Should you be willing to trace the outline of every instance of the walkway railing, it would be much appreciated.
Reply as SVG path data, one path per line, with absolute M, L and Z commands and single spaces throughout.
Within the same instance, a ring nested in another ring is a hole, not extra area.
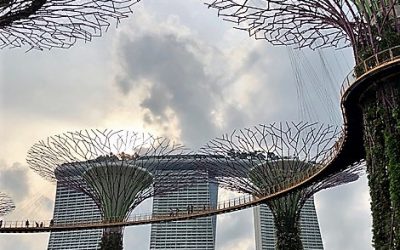
M 133 214 L 126 219 L 120 218 L 113 218 L 106 221 L 98 219 L 94 219 L 90 221 L 69 221 L 66 223 L 58 222 L 54 222 L 50 220 L 31 220 L 15 221 L 3 221 L 0 229 L 0 233 L 28 233 L 54 231 L 62 231 L 99 228 L 137 225 L 190 219 L 220 214 L 238 210 L 258 205 L 281 194 L 288 192 L 303 184 L 319 174 L 336 156 L 336 155 L 343 145 L 345 137 L 341 136 L 322 161 L 322 164 L 312 166 L 306 171 L 285 181 L 267 189 L 264 197 L 256 197 L 249 195 L 245 195 L 220 202 L 213 206 L 209 205 L 197 207 L 190 213 L 184 210 L 182 210 L 177 213 L 171 214 L 169 211 L 164 214 Z
M 315 165 L 304 172 L 290 179 L 269 188 L 264 197 L 255 197 L 251 195 L 244 195 L 220 202 L 214 205 L 205 205 L 198 207 L 194 207 L 193 213 L 183 210 L 172 213 L 169 211 L 164 214 L 133 214 L 127 218 L 113 218 L 106 221 L 98 219 L 79 221 L 69 221 L 65 223 L 59 222 L 54 222 L 50 220 L 39 220 L 19 221 L 3 221 L 0 229 L 0 233 L 28 233 L 52 231 L 62 231 L 101 228 L 144 224 L 155 223 L 190 219 L 220 214 L 255 206 L 271 198 L 289 191 L 306 182 L 321 171 L 325 167 L 322 165 Z M 330 160 L 334 159 L 336 151 L 340 146 L 343 140 L 338 140 L 338 147 L 332 149 L 324 160 L 328 164 Z
M 346 76 L 344 81 L 341 86 L 340 95 L 343 96 L 346 91 L 356 82 L 356 80 L 365 74 L 368 73 L 376 68 L 394 60 L 399 59 L 400 61 L 400 45 L 382 51 L 368 58 L 354 67 L 352 71 Z
M 337 156 L 347 139 L 347 116 L 344 107 L 342 103 L 342 109 L 344 120 L 344 125 L 341 133 L 338 139 L 334 145 L 320 164 L 312 166 L 306 171 L 285 181 L 267 189 L 264 197 L 256 197 L 249 195 L 245 195 L 224 201 L 220 202 L 213 206 L 196 207 L 192 212 L 182 211 L 171 214 L 169 211 L 164 214 L 134 214 L 126 218 L 113 218 L 106 221 L 98 219 L 82 222 L 82 220 L 70 221 L 67 223 L 54 222 L 50 220 L 42 221 L 44 220 L 19 221 L 1 221 L 0 226 L 0 233 L 28 233 L 52 231 L 58 231 L 77 230 L 99 228 L 125 226 L 173 221 L 190 219 L 220 214 L 238 210 L 258 205 L 279 195 L 289 192 L 319 176 L 322 171 L 328 167 Z M 341 92 L 342 99 L 345 92 L 362 76 L 377 68 L 395 60 L 400 59 L 400 46 L 397 46 L 381 52 L 367 59 L 355 67 L 355 69 L 348 74 L 341 88 Z

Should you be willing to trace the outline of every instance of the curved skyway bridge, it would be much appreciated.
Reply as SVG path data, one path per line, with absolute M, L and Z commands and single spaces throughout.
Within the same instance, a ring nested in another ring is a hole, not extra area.
M 261 204 L 266 201 L 286 194 L 287 193 L 308 185 L 355 164 L 357 164 L 365 158 L 365 152 L 363 147 L 362 130 L 362 116 L 361 109 L 357 106 L 357 101 L 365 90 L 376 80 L 400 72 L 400 45 L 380 52 L 370 57 L 354 68 L 345 79 L 342 85 L 341 92 L 341 106 L 344 122 L 342 133 L 327 157 L 319 165 L 315 165 L 306 172 L 269 189 L 266 196 L 258 198 L 248 195 L 241 196 L 236 198 L 220 202 L 215 207 L 207 207 L 195 208 L 193 212 L 181 211 L 177 213 L 169 214 L 132 214 L 129 218 L 122 220 L 118 218 L 106 221 L 96 220 L 89 222 L 76 222 L 72 221 L 67 224 L 54 223 L 49 220 L 45 221 L 41 220 L 21 221 L 2 221 L 0 231 L 0 233 L 35 233 L 55 231 L 64 231 L 127 226 L 183 220 L 198 218 L 226 213 L 244 209 Z

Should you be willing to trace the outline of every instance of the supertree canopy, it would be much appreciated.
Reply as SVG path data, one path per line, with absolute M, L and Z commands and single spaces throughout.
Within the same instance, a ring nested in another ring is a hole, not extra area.
M 75 132 L 70 132 L 50 137 L 33 145 L 28 152 L 27 161 L 31 168 L 39 174 L 50 181 L 57 182 L 84 193 L 91 197 L 99 208 L 103 221 L 123 221 L 136 206 L 145 199 L 150 197 L 179 189 L 191 184 L 193 180 L 187 177 L 185 171 L 165 171 L 177 165 L 183 159 L 187 162 L 186 156 L 187 152 L 182 146 L 164 138 L 127 131 L 99 130 L 84 130 Z M 122 228 L 104 229 L 101 245 L 102 249 L 122 249 Z M 193 176 L 192 169 L 188 176 Z M 182 178 L 175 176 L 180 174 Z M 157 182 L 153 182 L 156 176 Z M 174 182 L 169 181 L 173 177 Z
M 14 210 L 15 208 L 15 206 L 11 198 L 7 195 L 3 193 L 0 193 L 0 217 L 5 215 Z
M 103 32 L 107 30 L 110 25 L 110 20 L 113 19 L 118 23 L 121 19 L 127 17 L 131 12 L 131 6 L 141 0 L 106 0 L 102 1 L 98 0 L 0 0 L 0 48 L 9 47 L 26 47 L 29 49 L 49 49 L 54 47 L 63 48 L 67 48 L 71 46 L 78 40 L 89 41 L 94 37 L 101 36 Z
M 201 149 L 202 153 L 222 156 L 204 164 L 213 181 L 228 189 L 250 194 L 256 197 L 263 197 L 273 192 L 272 188 L 286 181 L 297 179 L 306 173 L 311 168 L 316 168 L 331 150 L 339 132 L 335 127 L 299 122 L 301 123 L 279 123 L 268 125 L 261 125 L 246 129 L 234 131 L 232 134 L 211 140 Z M 275 222 L 277 244 L 276 249 L 283 250 L 299 250 L 303 248 L 300 236 L 300 229 L 299 222 L 301 209 L 306 201 L 318 191 L 357 180 L 360 169 L 357 165 L 343 171 L 331 175 L 324 179 L 318 180 L 307 186 L 296 190 L 272 200 L 265 201 L 266 205 L 271 209 Z
M 218 14 L 227 20 L 237 23 L 237 28 L 248 31 L 250 35 L 258 38 L 265 39 L 275 45 L 293 45 L 299 47 L 306 47 L 315 48 L 331 46 L 352 46 L 356 61 L 359 62 L 367 57 L 380 50 L 398 45 L 400 41 L 399 28 L 400 4 L 395 0 L 307 0 L 300 0 L 296 1 L 288 0 L 213 0 L 207 5 L 218 10 Z

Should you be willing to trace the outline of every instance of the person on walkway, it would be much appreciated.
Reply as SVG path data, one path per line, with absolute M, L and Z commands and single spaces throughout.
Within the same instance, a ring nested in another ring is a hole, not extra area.
M 29 222 L 30 221 L 26 220 L 25 225 L 27 227 L 29 227 Z
M 0 220 L 0 229 L 2 227 L 3 221 L 4 220 Z
M 52 218 L 50 221 L 49 227 L 50 225 L 50 227 L 54 225 L 54 220 Z

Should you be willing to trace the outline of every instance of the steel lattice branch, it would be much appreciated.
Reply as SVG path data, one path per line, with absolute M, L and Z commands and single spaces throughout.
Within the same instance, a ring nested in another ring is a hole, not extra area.
M 113 20 L 119 23 L 121 19 L 126 18 L 132 11 L 130 7 L 141 0 L 108 0 L 104 1 L 98 0 L 2 0 L 0 3 L 0 48 L 11 47 L 26 47 L 29 49 L 50 49 L 54 47 L 61 48 L 68 48 L 74 44 L 77 40 L 90 41 L 93 37 L 97 37 L 101 36 L 103 32 L 107 30 Z
M 247 31 L 249 35 L 260 39 L 264 39 L 275 45 L 293 45 L 300 48 L 305 47 L 316 48 L 332 46 L 337 47 L 352 46 L 355 53 L 356 60 L 360 60 L 360 51 L 368 48 L 376 53 L 380 46 L 384 46 L 383 38 L 389 29 L 398 34 L 400 27 L 399 23 L 400 9 L 396 0 L 377 1 L 333 0 L 303 0 L 299 1 L 283 0 L 215 0 L 207 4 L 211 8 L 218 9 L 218 15 L 227 20 L 237 24 L 236 28 Z
M 15 209 L 15 206 L 11 198 L 7 195 L 3 193 L 0 193 L 0 216 L 3 216 L 9 213 Z
M 250 128 L 234 131 L 230 134 L 226 134 L 210 141 L 201 149 L 202 153 L 215 156 L 212 162 L 206 159 L 203 163 L 203 167 L 207 169 L 212 180 L 224 187 L 231 190 L 250 194 L 259 197 L 266 196 L 271 188 L 291 179 L 297 179 L 303 175 L 312 168 L 317 169 L 332 150 L 340 132 L 336 126 L 332 126 L 314 123 L 287 123 L 275 123 L 268 125 L 261 125 Z M 357 165 L 314 183 L 296 193 L 301 192 L 302 203 L 320 190 L 356 180 L 361 169 Z

